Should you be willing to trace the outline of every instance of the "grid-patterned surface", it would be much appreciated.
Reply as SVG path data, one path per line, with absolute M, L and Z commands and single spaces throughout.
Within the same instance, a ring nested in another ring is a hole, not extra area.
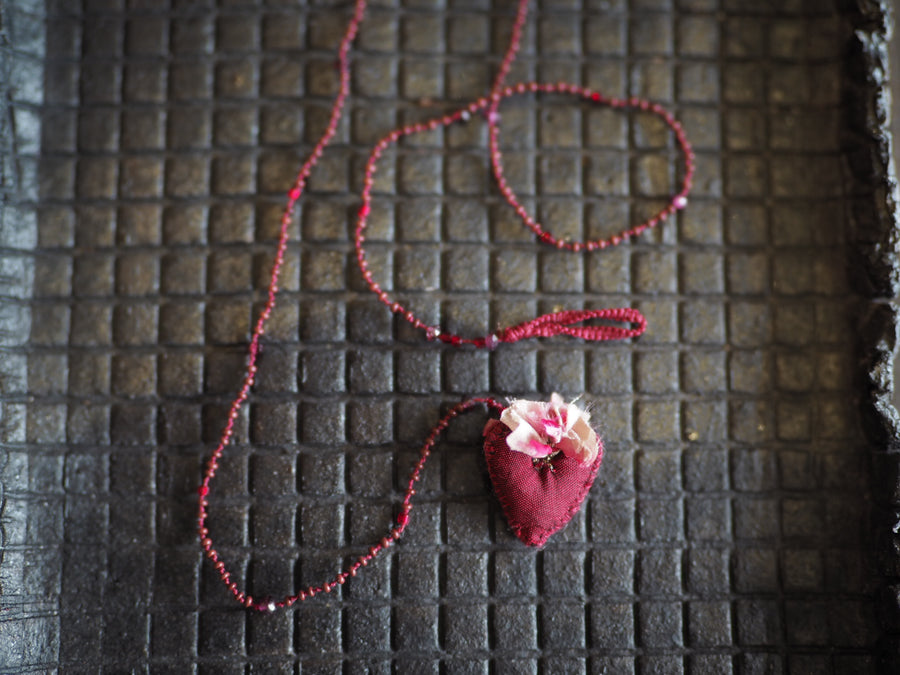
M 484 94 L 509 34 L 512 2 L 380 2 L 371 8 L 354 53 L 353 99 L 335 142 L 315 172 L 301 208 L 253 399 L 215 486 L 212 529 L 223 551 L 255 594 L 288 592 L 326 577 L 385 532 L 419 445 L 445 404 L 470 395 L 586 395 L 607 444 L 607 457 L 583 512 L 542 551 L 525 550 L 509 533 L 484 476 L 479 446 L 483 415 L 457 421 L 426 471 L 411 526 L 398 547 L 336 593 L 271 617 L 238 611 L 200 555 L 194 532 L 194 488 L 240 377 L 249 326 L 264 287 L 285 190 L 303 155 L 322 130 L 335 86 L 334 50 L 348 15 L 346 4 L 88 0 L 51 7 L 47 38 L 38 243 L 21 451 L 11 455 L 28 477 L 25 539 L 47 543 L 48 559 L 33 561 L 45 596 L 59 598 L 59 664 L 68 671 L 567 673 L 869 672 L 880 629 L 875 622 L 866 501 L 870 479 L 854 394 L 853 296 L 846 278 L 841 155 L 842 60 L 851 25 L 829 2 L 706 0 L 536 2 L 512 79 L 569 80 L 617 95 L 648 96 L 674 109 L 698 151 L 698 179 L 688 210 L 647 237 L 595 255 L 565 254 L 537 246 L 490 185 L 481 122 L 411 139 L 384 160 L 368 248 L 377 278 L 429 319 L 472 336 L 558 308 L 636 305 L 651 327 L 634 345 L 535 340 L 486 352 L 432 345 L 396 321 L 366 292 L 354 265 L 349 235 L 367 147 L 394 125 Z M 550 99 L 523 98 L 503 106 L 505 162 L 513 186 L 556 233 L 593 237 L 641 220 L 671 188 L 676 157 L 664 128 L 645 119 Z M 35 593 L 23 570 L 22 595 Z

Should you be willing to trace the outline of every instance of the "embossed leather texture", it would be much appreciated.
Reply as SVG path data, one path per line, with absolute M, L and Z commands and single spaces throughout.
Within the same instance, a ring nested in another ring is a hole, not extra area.
M 366 245 L 375 277 L 429 320 L 473 337 L 561 308 L 633 306 L 647 316 L 648 331 L 637 340 L 597 344 L 560 337 L 476 350 L 428 342 L 370 297 L 354 265 L 351 235 L 365 156 L 384 131 L 485 94 L 505 46 L 516 5 L 509 0 L 383 0 L 372 5 L 353 50 L 352 98 L 337 137 L 313 174 L 293 227 L 279 302 L 264 344 L 258 382 L 216 480 L 211 525 L 223 554 L 255 595 L 278 595 L 327 578 L 388 531 L 421 442 L 445 409 L 466 396 L 585 397 L 605 444 L 603 464 L 579 514 L 541 550 L 527 549 L 510 530 L 486 479 L 479 412 L 455 420 L 423 473 L 414 516 L 400 543 L 335 592 L 270 616 L 240 611 L 202 555 L 195 532 L 196 486 L 241 375 L 250 323 L 262 300 L 284 196 L 304 155 L 324 127 L 335 85 L 335 49 L 351 10 L 349 3 L 263 0 L 14 0 L 0 9 L 3 213 L 0 222 L 0 671 L 7 673 L 866 673 L 896 666 L 898 556 L 892 518 L 898 500 L 895 413 L 888 406 L 895 317 L 883 298 L 897 292 L 883 97 L 884 16 L 877 3 L 860 0 L 535 0 L 511 79 L 572 80 L 617 96 L 641 95 L 664 104 L 683 123 L 697 153 L 698 176 L 686 210 L 650 234 L 601 252 L 572 254 L 540 246 L 500 198 L 490 179 L 484 120 L 409 139 L 383 157 Z M 598 237 L 652 214 L 672 183 L 677 158 L 663 124 L 565 99 L 526 96 L 501 106 L 505 171 L 524 203 L 558 236 Z

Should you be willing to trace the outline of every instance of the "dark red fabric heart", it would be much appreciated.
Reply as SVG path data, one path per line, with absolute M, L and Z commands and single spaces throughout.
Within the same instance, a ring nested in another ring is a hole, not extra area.
M 576 460 L 560 454 L 552 459 L 553 470 L 544 464 L 536 466 L 529 455 L 509 449 L 506 439 L 511 430 L 498 420 L 492 420 L 486 425 L 484 449 L 487 467 L 494 489 L 511 529 L 522 542 L 531 546 L 543 546 L 550 536 L 564 527 L 578 511 L 593 483 L 602 460 L 603 451 L 602 440 L 596 459 L 586 467 Z

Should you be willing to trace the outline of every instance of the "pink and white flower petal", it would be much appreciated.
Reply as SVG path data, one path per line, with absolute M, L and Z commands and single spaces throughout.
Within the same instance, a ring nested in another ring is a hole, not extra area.
M 526 424 L 521 424 L 508 435 L 506 440 L 508 445 L 511 450 L 521 452 L 532 457 L 539 458 L 546 457 L 554 452 L 553 448 L 545 442 L 534 429 L 534 428 Z

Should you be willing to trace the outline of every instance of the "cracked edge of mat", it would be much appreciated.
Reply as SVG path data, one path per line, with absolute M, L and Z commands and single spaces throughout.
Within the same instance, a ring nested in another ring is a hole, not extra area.
M 873 547 L 880 580 L 879 616 L 884 632 L 878 663 L 882 672 L 900 672 L 900 417 L 894 404 L 894 365 L 900 315 L 897 301 L 900 294 L 900 230 L 898 226 L 898 184 L 892 154 L 890 74 L 889 48 L 894 26 L 890 0 L 854 0 L 855 30 L 846 59 L 845 90 L 845 167 L 849 196 L 847 200 L 851 275 L 857 290 L 868 300 L 862 302 L 857 317 L 861 378 L 860 386 L 863 427 L 870 443 L 872 467 Z

